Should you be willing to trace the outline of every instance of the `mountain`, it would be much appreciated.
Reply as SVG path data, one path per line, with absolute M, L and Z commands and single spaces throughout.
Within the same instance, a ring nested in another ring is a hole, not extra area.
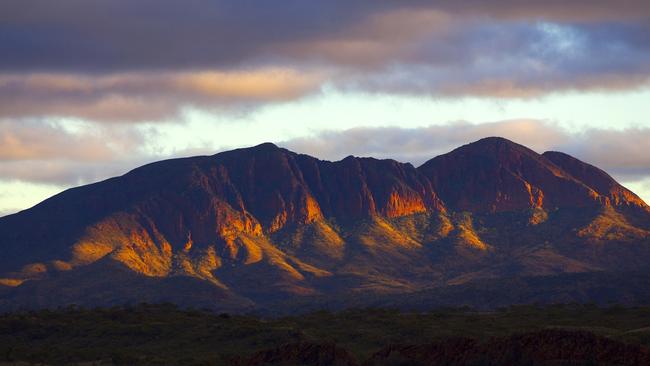
M 502 138 L 486 138 L 430 160 L 418 169 L 428 177 L 447 205 L 456 210 L 463 210 L 475 212 L 500 212 L 517 210 L 536 209 L 548 210 L 564 207 L 577 207 L 628 206 L 639 207 L 647 210 L 647 205 L 636 195 L 619 184 L 602 170 L 560 152 L 546 152 L 541 155 L 525 147 Z
M 519 277 L 648 270 L 650 255 L 650 207 L 600 169 L 558 152 L 540 154 L 503 138 L 485 138 L 430 160 L 418 168 L 392 160 L 351 157 L 332 163 L 267 144 L 212 155 L 162 161 L 141 167 L 122 176 L 86 186 L 70 189 L 20 213 L 0 218 L 0 308 L 43 307 L 71 304 L 97 305 L 142 301 L 175 303 L 237 311 L 245 311 L 279 301 L 310 298 L 331 299 L 352 293 L 364 298 L 428 290 L 483 281 Z

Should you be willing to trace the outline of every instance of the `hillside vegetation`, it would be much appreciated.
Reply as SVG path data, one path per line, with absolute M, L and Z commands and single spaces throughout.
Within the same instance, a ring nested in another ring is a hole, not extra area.
M 70 307 L 64 309 L 7 313 L 0 317 L 0 364 L 40 363 L 56 365 L 67 364 L 114 364 L 118 365 L 147 364 L 208 365 L 255 364 L 293 364 L 271 362 L 282 350 L 302 355 L 316 355 L 314 359 L 301 360 L 302 364 L 318 365 L 372 362 L 381 365 L 381 355 L 402 354 L 426 354 L 436 342 L 443 342 L 447 347 L 465 344 L 467 352 L 474 352 L 485 344 L 497 344 L 511 348 L 510 341 L 537 337 L 535 342 L 551 342 L 549 348 L 553 350 L 554 338 L 577 345 L 587 342 L 589 348 L 627 349 L 627 353 L 644 356 L 650 343 L 650 307 L 599 307 L 592 305 L 521 306 L 490 312 L 479 312 L 468 309 L 442 309 L 426 312 L 403 312 L 385 309 L 357 309 L 334 313 L 322 311 L 303 315 L 278 318 L 262 318 L 249 315 L 230 315 L 198 310 L 182 310 L 170 304 L 154 305 L 141 304 L 137 306 L 89 309 Z M 551 333 L 558 328 L 569 333 Z M 267 363 L 255 363 L 255 357 L 262 360 Z

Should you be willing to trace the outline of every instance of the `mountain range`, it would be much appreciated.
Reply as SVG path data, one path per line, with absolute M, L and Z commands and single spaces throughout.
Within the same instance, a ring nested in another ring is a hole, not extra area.
M 119 177 L 64 191 L 27 210 L 0 218 L 0 309 L 55 307 L 73 304 L 88 306 L 144 302 L 172 302 L 180 305 L 241 312 L 296 304 L 331 305 L 398 304 L 402 306 L 469 305 L 480 307 L 532 302 L 585 302 L 650 303 L 650 208 L 644 201 L 600 169 L 561 152 L 539 153 L 503 138 L 490 137 L 460 147 L 415 167 L 408 163 L 350 156 L 335 163 L 296 153 L 268 143 L 213 155 L 167 160 L 145 165 Z

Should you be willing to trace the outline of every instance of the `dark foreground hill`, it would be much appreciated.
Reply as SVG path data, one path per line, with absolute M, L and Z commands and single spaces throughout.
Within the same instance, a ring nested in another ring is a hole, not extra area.
M 523 306 L 491 312 L 477 312 L 465 309 L 444 309 L 428 312 L 400 312 L 395 310 L 369 309 L 348 310 L 340 313 L 320 312 L 281 318 L 260 318 L 249 316 L 220 314 L 194 310 L 180 310 L 172 305 L 140 305 L 136 306 L 92 309 L 73 308 L 24 312 L 0 315 L 0 364 L 44 363 L 55 365 L 302 365 L 500 365 L 647 365 L 650 345 L 650 308 L 600 307 L 589 305 L 572 305 L 543 307 Z
M 650 255 L 650 207 L 600 169 L 556 151 L 540 154 L 503 138 L 486 138 L 432 159 L 419 167 L 390 160 L 351 157 L 335 162 L 324 161 L 267 144 L 205 156 L 163 161 L 143 166 L 120 177 L 66 191 L 27 210 L 0 219 L 0 309 L 39 308 L 73 304 L 92 306 L 142 302 L 172 302 L 181 305 L 244 312 L 286 302 L 316 299 L 319 303 L 349 298 L 369 300 L 380 298 L 413 299 L 423 293 L 442 294 L 429 297 L 445 305 L 485 303 L 472 288 L 506 294 L 508 301 L 486 301 L 496 307 L 508 303 L 585 301 L 627 303 L 646 303 Z M 621 280 L 620 273 L 634 273 L 635 279 Z M 526 282 L 526 286 L 511 282 L 516 278 Z

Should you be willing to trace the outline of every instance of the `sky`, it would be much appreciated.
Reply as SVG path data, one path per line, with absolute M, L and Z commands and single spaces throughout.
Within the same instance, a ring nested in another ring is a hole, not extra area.
M 559 150 L 600 167 L 650 203 L 650 2 L 643 0 L 576 0 L 572 1 L 470 0 L 449 1 L 391 0 L 280 0 L 276 1 L 224 0 L 4 0 L 0 4 L 0 216 L 23 210 L 65 189 L 123 174 L 145 163 L 172 157 L 210 154 L 269 141 L 291 150 L 334 161 L 349 155 L 390 158 L 416 165 L 454 148 L 488 136 L 503 136 L 538 151 Z

